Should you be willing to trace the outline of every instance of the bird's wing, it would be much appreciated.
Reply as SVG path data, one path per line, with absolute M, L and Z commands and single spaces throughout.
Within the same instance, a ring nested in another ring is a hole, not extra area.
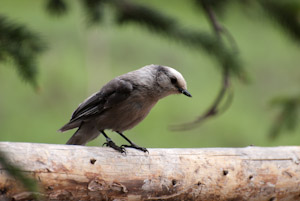
M 117 105 L 121 102 L 127 99 L 130 95 L 133 89 L 133 85 L 128 81 L 123 80 L 118 78 L 115 78 L 103 87 L 100 92 L 94 94 L 83 102 L 79 106 L 73 113 L 70 121 L 64 126 L 59 130 L 62 131 L 68 130 L 80 126 L 81 122 L 102 114 L 104 112 Z

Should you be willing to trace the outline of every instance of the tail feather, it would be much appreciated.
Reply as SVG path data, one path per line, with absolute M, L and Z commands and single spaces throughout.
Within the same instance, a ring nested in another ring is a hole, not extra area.
M 65 131 L 79 127 L 81 126 L 79 125 L 83 122 L 69 122 L 66 124 L 57 131 L 61 132 L 65 132 Z
M 82 123 L 79 127 L 78 129 L 73 135 L 67 142 L 66 144 L 69 145 L 84 145 L 88 142 L 96 138 L 100 133 L 92 124 L 84 123 Z
M 87 141 L 82 135 L 78 134 L 79 128 L 73 135 L 66 143 L 68 145 L 84 145 L 88 142 Z

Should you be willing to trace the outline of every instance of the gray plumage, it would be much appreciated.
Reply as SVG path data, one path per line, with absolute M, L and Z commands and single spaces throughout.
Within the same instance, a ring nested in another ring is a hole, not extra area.
M 154 65 L 152 64 L 117 77 L 106 84 L 99 92 L 95 93 L 84 101 L 73 113 L 70 121 L 59 130 L 62 132 L 75 128 L 79 128 L 69 140 L 66 144 L 71 144 L 84 145 L 88 142 L 94 139 L 102 132 L 107 139 L 107 140 L 111 140 L 105 135 L 104 130 L 109 129 L 122 134 L 122 132 L 131 129 L 144 119 L 158 100 L 172 94 L 177 94 L 182 93 L 188 96 L 191 96 L 187 90 L 186 82 L 181 74 L 172 68 L 165 66 Z M 132 142 L 128 139 L 130 143 Z

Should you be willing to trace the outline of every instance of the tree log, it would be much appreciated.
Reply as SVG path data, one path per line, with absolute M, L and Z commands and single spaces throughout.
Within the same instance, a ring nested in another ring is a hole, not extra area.
M 27 174 L 36 179 L 41 188 L 40 194 L 47 200 L 169 200 L 238 201 L 280 201 L 300 200 L 300 167 L 299 163 L 300 153 L 300 147 L 271 147 L 219 148 L 181 149 L 149 149 L 149 154 L 128 148 L 126 155 L 117 152 L 110 148 L 66 145 L 0 142 L 0 150 L 5 153 L 11 163 L 19 166 Z M 18 200 L 28 200 L 33 192 L 27 192 L 16 179 L 8 175 L 6 169 L 0 166 L 0 194 L 4 198 Z

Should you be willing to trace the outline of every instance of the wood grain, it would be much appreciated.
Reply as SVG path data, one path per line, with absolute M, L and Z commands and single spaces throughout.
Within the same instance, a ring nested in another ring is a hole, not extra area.
M 181 149 L 149 149 L 149 154 L 140 151 L 129 149 L 126 155 L 117 152 L 110 148 L 63 145 L 44 144 L 0 142 L 0 148 L 9 158 L 11 162 L 22 168 L 24 172 L 37 180 L 42 189 L 40 193 L 47 200 L 172 200 L 235 201 L 280 201 L 300 200 L 300 147 L 268 147 L 223 148 Z M 26 192 L 16 180 L 8 175 L 5 169 L 0 167 L 0 193 L 8 199 L 25 200 L 31 196 L 32 192 Z

